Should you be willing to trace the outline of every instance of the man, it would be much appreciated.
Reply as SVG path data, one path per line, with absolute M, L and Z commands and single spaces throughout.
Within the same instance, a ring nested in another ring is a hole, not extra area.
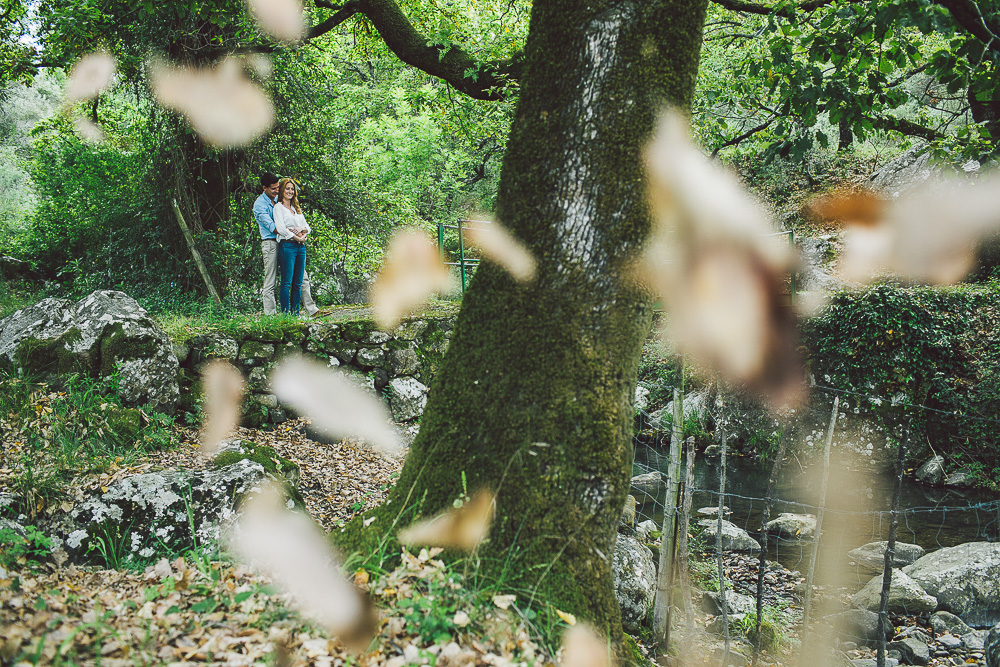
M 260 178 L 262 193 L 255 202 L 253 208 L 254 217 L 259 226 L 264 272 L 264 280 L 261 292 L 265 315 L 273 315 L 277 313 L 275 294 L 275 287 L 277 279 L 277 242 L 273 212 L 273 207 L 278 195 L 279 177 L 269 172 L 264 172 Z M 301 302 L 308 315 L 316 316 L 319 310 L 311 296 L 311 288 L 307 272 L 303 277 L 301 292 Z

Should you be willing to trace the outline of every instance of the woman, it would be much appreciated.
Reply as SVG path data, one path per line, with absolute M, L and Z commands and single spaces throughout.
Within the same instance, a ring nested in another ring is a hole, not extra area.
M 279 181 L 279 199 L 273 210 L 276 234 L 278 238 L 278 254 L 280 277 L 280 306 L 282 311 L 297 315 L 300 307 L 301 289 L 305 269 L 306 255 L 305 239 L 311 230 L 301 212 L 297 196 L 297 187 L 294 179 L 284 178 Z

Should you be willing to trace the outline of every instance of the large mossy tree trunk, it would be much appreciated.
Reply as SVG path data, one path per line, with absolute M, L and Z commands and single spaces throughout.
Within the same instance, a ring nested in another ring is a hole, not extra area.
M 496 217 L 528 245 L 540 262 L 537 277 L 530 285 L 518 284 L 500 268 L 484 261 L 467 292 L 446 357 L 434 383 L 419 431 L 389 503 L 380 509 L 368 537 L 393 533 L 418 515 L 430 515 L 450 506 L 463 492 L 463 476 L 471 493 L 483 487 L 497 492 L 497 514 L 488 540 L 478 550 L 484 572 L 525 600 L 535 597 L 589 620 L 612 637 L 620 637 L 621 625 L 610 572 L 616 529 L 629 487 L 633 395 L 642 343 L 650 328 L 651 299 L 630 281 L 630 266 L 650 229 L 641 153 L 666 105 L 689 108 L 696 78 L 706 1 L 662 0 L 535 0 L 525 54 L 527 69 L 503 167 Z M 345 535 L 347 549 L 366 544 L 357 521 Z

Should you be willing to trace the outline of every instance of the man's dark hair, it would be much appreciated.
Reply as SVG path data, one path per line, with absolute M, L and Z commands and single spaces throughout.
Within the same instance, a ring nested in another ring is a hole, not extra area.
M 260 177 L 260 182 L 263 187 L 268 187 L 279 181 L 279 177 L 269 172 L 263 172 Z

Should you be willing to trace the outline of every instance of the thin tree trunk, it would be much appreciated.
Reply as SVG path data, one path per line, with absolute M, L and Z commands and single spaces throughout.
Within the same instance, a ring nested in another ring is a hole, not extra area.
M 628 493 L 633 397 L 641 347 L 651 323 L 651 298 L 633 282 L 631 265 L 650 228 L 641 153 L 666 102 L 689 109 L 696 78 L 706 0 L 538 0 L 533 3 L 521 93 L 510 136 L 498 194 L 497 217 L 539 259 L 535 281 L 523 286 L 489 261 L 482 263 L 465 295 L 449 349 L 433 383 L 418 435 L 411 447 L 396 487 L 367 530 L 356 520 L 338 537 L 344 550 L 368 552 L 376 541 L 391 536 L 415 517 L 447 509 L 463 491 L 463 478 L 471 491 L 487 487 L 497 493 L 496 516 L 488 541 L 479 548 L 483 574 L 500 587 L 525 591 L 524 598 L 539 597 L 594 624 L 617 642 L 622 631 L 611 571 L 616 527 Z
M 839 413 L 839 395 L 834 400 L 830 421 L 824 447 L 822 482 L 821 481 L 819 508 L 817 512 L 817 522 L 809 565 L 807 570 L 803 618 L 802 640 L 804 646 L 808 641 L 808 632 L 813 594 L 813 587 L 815 572 L 820 546 L 820 540 L 823 520 L 827 498 L 827 490 L 829 479 L 830 453 L 834 431 Z
M 181 230 L 196 266 L 210 296 L 215 303 L 221 303 L 220 297 L 214 286 L 209 273 L 195 244 L 194 240 L 178 204 L 176 197 L 172 201 L 172 206 L 179 226 Z
M 695 443 L 693 437 L 688 439 L 686 465 L 680 527 L 678 537 L 678 569 L 682 599 L 684 607 L 685 627 L 682 655 L 689 656 L 694 633 L 694 611 L 691 596 L 691 591 L 689 571 L 689 549 L 688 536 L 694 488 Z
M 765 500 L 765 504 L 762 513 L 760 534 L 761 538 L 761 548 L 758 559 L 758 572 L 756 588 L 756 627 L 752 666 L 756 667 L 759 656 L 761 640 L 761 630 L 763 610 L 763 589 L 768 550 L 768 538 L 766 530 L 766 526 L 769 521 L 778 479 L 790 434 L 784 433 L 780 441 L 779 448 L 771 468 Z
M 898 447 L 896 478 L 890 509 L 890 520 L 888 540 L 884 558 L 883 574 L 877 629 L 878 634 L 877 657 L 877 667 L 885 667 L 886 661 L 886 645 L 885 632 L 888 620 L 887 608 L 893 568 L 898 520 L 898 512 L 905 461 L 907 443 L 910 427 L 909 419 L 904 428 L 901 440 Z
M 680 467 L 683 432 L 683 393 L 675 387 L 673 395 L 673 414 L 669 456 L 667 488 L 665 498 L 656 592 L 654 603 L 653 634 L 661 654 L 666 655 L 669 649 L 673 579 L 675 564 L 678 494 L 680 482 Z
M 725 504 L 727 453 L 727 440 L 724 428 L 721 429 L 719 499 L 717 522 L 716 548 L 717 556 L 717 569 L 720 592 L 720 603 L 722 614 L 724 633 L 725 651 L 722 665 L 728 665 L 730 650 L 730 634 L 728 612 L 728 605 L 726 597 L 726 581 L 723 560 L 724 553 L 723 538 L 723 527 Z

